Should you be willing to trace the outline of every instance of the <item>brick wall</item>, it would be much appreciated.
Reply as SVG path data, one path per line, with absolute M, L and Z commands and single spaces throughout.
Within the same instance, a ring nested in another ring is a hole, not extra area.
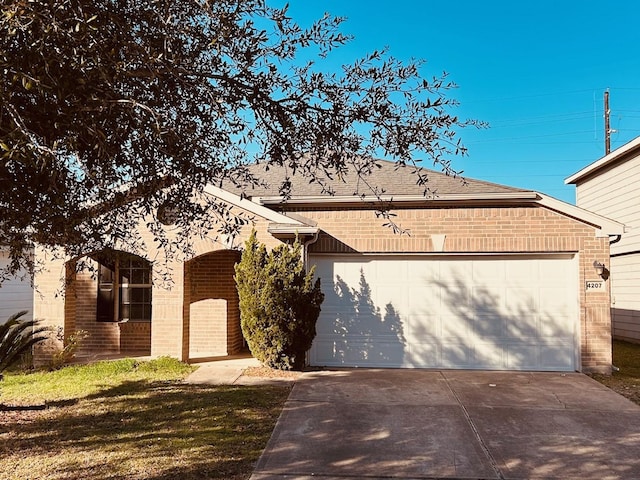
M 608 287 L 604 292 L 586 292 L 584 287 L 587 280 L 598 280 L 593 264 L 594 260 L 605 262 L 609 257 L 609 238 L 596 238 L 592 227 L 546 208 L 534 206 L 517 207 L 412 209 L 395 209 L 394 221 L 411 234 L 400 235 L 383 226 L 384 220 L 376 217 L 375 212 L 361 209 L 342 211 L 297 209 L 296 213 L 317 221 L 322 232 L 317 242 L 309 246 L 312 253 L 386 253 L 431 253 L 435 252 L 450 253 L 574 253 L 579 258 L 579 321 L 580 353 L 583 372 L 611 372 L 610 296 Z M 431 235 L 445 235 L 442 251 L 437 249 Z
M 50 340 L 39 344 L 34 347 L 33 353 L 34 365 L 39 366 L 47 364 L 51 360 L 51 355 L 62 347 L 62 343 L 56 340 L 56 333 L 59 327 L 64 327 L 65 310 L 64 291 L 66 269 L 63 254 L 59 251 L 53 251 L 37 246 L 34 253 L 36 261 L 41 263 L 44 268 L 34 274 L 34 305 L 33 318 L 40 321 L 42 325 L 51 328 Z
M 363 253 L 569 253 L 578 256 L 580 317 L 579 322 L 580 352 L 583 371 L 609 371 L 611 365 L 610 292 L 585 292 L 585 280 L 597 280 L 593 265 L 594 259 L 604 263 L 609 257 L 608 238 L 596 238 L 594 228 L 538 205 L 516 207 L 396 209 L 394 220 L 411 235 L 395 235 L 373 211 L 357 208 L 342 211 L 300 208 L 295 212 L 316 221 L 323 232 L 317 242 L 310 246 L 312 253 L 358 252 Z M 200 239 L 194 242 L 195 257 L 185 263 L 178 259 L 170 261 L 166 267 L 172 279 L 170 286 L 154 282 L 152 320 L 149 333 L 140 326 L 131 326 L 140 337 L 150 338 L 152 355 L 170 355 L 186 360 L 191 356 L 222 351 L 232 354 L 242 348 L 237 295 L 233 278 L 233 265 L 239 258 L 239 252 L 226 250 L 227 246 L 212 239 Z M 43 295 L 35 299 L 34 318 L 44 318 L 47 325 L 64 325 L 65 310 L 69 316 L 75 311 L 76 320 L 68 320 L 67 327 L 87 328 L 89 311 L 95 316 L 95 289 L 82 280 L 75 285 L 76 298 L 67 304 L 53 293 L 60 290 L 64 276 L 64 262 L 53 261 L 49 273 L 36 276 L 36 283 Z M 259 240 L 271 248 L 281 242 L 267 233 L 268 221 L 258 220 L 255 224 L 244 227 L 234 246 L 240 247 L 254 226 Z M 101 341 L 90 345 L 96 348 L 112 348 L 125 332 L 116 325 L 97 326 Z M 156 258 L 157 252 L 151 248 L 146 258 Z M 438 240 L 431 235 L 445 236 L 441 249 Z M 226 335 L 226 347 L 220 344 Z M 150 235 L 142 233 L 146 240 L 150 240 Z M 81 290 L 85 298 L 79 302 Z
M 199 256 L 185 263 L 184 288 L 184 321 L 189 333 L 185 337 L 188 341 L 184 349 L 189 352 L 189 358 L 197 358 L 238 353 L 242 348 L 242 336 L 240 326 L 239 301 L 234 279 L 234 265 L 240 260 L 240 251 L 220 250 Z
M 120 346 L 120 353 L 128 353 L 146 355 L 151 351 L 151 322 L 135 321 L 130 322 L 122 323 L 118 324 L 119 328 Z

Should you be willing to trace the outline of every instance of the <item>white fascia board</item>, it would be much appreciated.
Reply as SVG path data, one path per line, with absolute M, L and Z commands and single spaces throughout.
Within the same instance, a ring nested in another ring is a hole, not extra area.
M 297 218 L 290 217 L 258 204 L 233 193 L 212 185 L 208 185 L 204 188 L 204 192 L 221 200 L 227 203 L 243 209 L 249 212 L 259 216 L 273 223 L 306 226 L 306 224 L 300 220 L 301 216 L 296 216 Z
M 596 237 L 607 237 L 613 235 L 620 235 L 625 233 L 625 225 L 618 222 L 584 209 L 542 194 L 538 194 L 539 196 L 538 204 L 595 226 L 597 228 Z
M 348 196 L 299 196 L 293 197 L 285 201 L 282 197 L 277 196 L 271 197 L 255 197 L 253 201 L 262 205 L 287 204 L 333 204 L 363 202 L 368 203 L 387 202 L 400 203 L 409 202 L 413 203 L 418 202 L 439 202 L 464 201 L 535 200 L 537 197 L 537 192 L 523 191 L 521 192 L 481 193 L 457 194 L 417 195 L 395 195 L 397 196 L 384 195 L 379 197 L 375 196 L 365 196 L 363 197 L 354 195 Z
M 314 235 L 319 232 L 319 228 L 315 226 L 302 226 L 287 224 L 270 224 L 268 227 L 268 232 L 273 235 Z
M 599 169 L 602 168 L 615 161 L 634 149 L 640 146 L 640 137 L 638 137 L 615 150 L 572 175 L 563 180 L 565 184 L 574 184 Z

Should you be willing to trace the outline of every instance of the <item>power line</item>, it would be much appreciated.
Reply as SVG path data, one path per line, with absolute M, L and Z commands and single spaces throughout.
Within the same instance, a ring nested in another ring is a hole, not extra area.
M 466 144 L 490 143 L 502 141 L 510 141 L 526 139 L 543 138 L 555 137 L 573 135 L 581 134 L 586 133 L 591 133 L 591 130 L 583 130 L 579 131 L 538 135 L 522 136 L 516 137 L 496 138 L 484 140 L 467 141 Z

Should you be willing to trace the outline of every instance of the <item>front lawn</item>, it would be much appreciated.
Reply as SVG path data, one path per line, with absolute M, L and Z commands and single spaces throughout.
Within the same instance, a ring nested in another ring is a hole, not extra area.
M 614 371 L 611 376 L 599 375 L 593 375 L 593 378 L 613 390 L 640 405 L 640 344 L 636 344 L 622 341 L 614 340 L 613 345 L 613 365 L 617 367 L 620 371 Z
M 203 386 L 182 384 L 182 380 L 192 368 L 167 358 L 149 362 L 126 360 L 65 368 L 60 371 L 25 375 L 7 374 L 0 387 L 0 479 L 72 479 L 85 478 L 108 479 L 248 479 L 272 431 L 289 391 L 289 387 L 255 386 Z

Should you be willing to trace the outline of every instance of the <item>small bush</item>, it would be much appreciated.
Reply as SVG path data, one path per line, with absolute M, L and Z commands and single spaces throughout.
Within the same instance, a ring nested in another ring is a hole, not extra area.
M 265 246 L 258 241 L 254 230 L 246 243 L 242 258 L 235 268 L 240 303 L 241 325 L 244 336 L 253 355 L 266 366 L 282 370 L 300 370 L 304 366 L 306 353 L 309 349 L 316 334 L 315 326 L 320 312 L 320 306 L 324 297 L 320 289 L 320 280 L 313 281 L 313 269 L 306 274 L 302 258 L 302 247 L 297 239 L 292 247 L 283 244 L 268 252 Z
M 60 349 L 55 353 L 54 353 L 50 362 L 50 369 L 53 370 L 59 369 L 68 364 L 75 358 L 75 354 L 85 339 L 89 337 L 89 332 L 82 330 L 78 330 L 71 333 L 66 339 L 64 347 Z M 59 328 L 57 335 L 60 342 L 64 341 L 64 337 L 62 328 Z

